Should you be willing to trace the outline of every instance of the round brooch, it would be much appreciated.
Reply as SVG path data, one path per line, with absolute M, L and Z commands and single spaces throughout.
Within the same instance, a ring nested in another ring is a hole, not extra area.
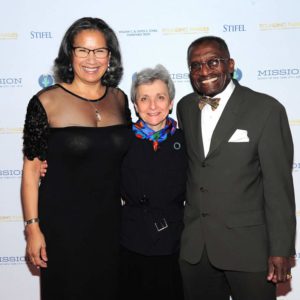
M 175 142 L 173 146 L 175 150 L 180 150 L 181 148 L 181 144 L 179 142 Z

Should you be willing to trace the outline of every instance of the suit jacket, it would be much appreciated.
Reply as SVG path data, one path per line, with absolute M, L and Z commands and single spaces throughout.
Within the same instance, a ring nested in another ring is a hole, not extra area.
M 188 164 L 187 197 L 184 219 L 185 226 L 181 241 L 181 258 L 193 264 L 199 262 L 205 245 L 210 261 L 217 267 L 225 270 L 248 271 L 262 271 L 267 269 L 267 261 L 269 256 L 290 256 L 295 254 L 295 236 L 296 224 L 294 192 L 292 179 L 293 147 L 292 139 L 287 117 L 284 107 L 277 101 L 270 96 L 253 91 L 235 82 L 236 86 L 214 130 L 208 155 L 204 158 L 204 153 L 201 132 L 201 112 L 198 107 L 198 96 L 194 93 L 188 95 L 179 102 L 177 109 L 179 125 L 184 131 L 188 156 Z M 244 136 L 240 142 L 228 142 L 237 129 L 243 130 Z

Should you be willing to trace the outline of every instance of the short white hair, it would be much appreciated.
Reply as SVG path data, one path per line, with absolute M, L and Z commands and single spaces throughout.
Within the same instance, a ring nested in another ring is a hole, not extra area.
M 175 96 L 175 88 L 174 83 L 168 71 L 163 65 L 159 64 L 152 68 L 146 68 L 141 70 L 141 71 L 134 74 L 133 77 L 131 89 L 131 100 L 134 104 L 136 100 L 137 88 L 137 87 L 143 84 L 151 83 L 156 80 L 160 80 L 162 81 L 167 85 L 169 97 L 170 97 L 171 101 L 174 100 Z

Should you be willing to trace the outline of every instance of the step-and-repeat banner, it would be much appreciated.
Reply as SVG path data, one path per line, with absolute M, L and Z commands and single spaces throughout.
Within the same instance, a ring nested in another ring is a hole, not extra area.
M 52 69 L 53 61 L 57 55 L 60 42 L 65 31 L 76 19 L 86 16 L 103 18 L 115 31 L 120 41 L 125 71 L 120 87 L 129 95 L 132 75 L 141 68 L 154 66 L 158 63 L 165 65 L 169 71 L 176 85 L 176 103 L 183 96 L 191 91 L 186 60 L 186 49 L 193 40 L 204 35 L 218 35 L 226 40 L 236 63 L 235 78 L 242 84 L 275 97 L 286 107 L 294 140 L 295 150 L 293 169 L 297 207 L 298 224 L 300 213 L 300 102 L 299 92 L 300 80 L 300 61 L 299 57 L 300 39 L 300 2 L 296 0 L 230 0 L 226 1 L 212 0 L 173 0 L 153 1 L 129 0 L 123 1 L 73 0 L 58 1 L 14 0 L 1 2 L 0 11 L 0 247 L 0 300 L 39 300 L 39 273 L 28 264 L 25 254 L 24 230 L 20 194 L 20 185 L 22 170 L 22 130 L 27 104 L 32 95 L 41 89 L 54 83 Z M 292 282 L 278 286 L 278 300 L 300 300 L 300 243 L 298 238 L 295 264 Z M 82 257 L 91 267 L 93 263 L 90 257 Z M 175 108 L 172 116 L 176 118 Z

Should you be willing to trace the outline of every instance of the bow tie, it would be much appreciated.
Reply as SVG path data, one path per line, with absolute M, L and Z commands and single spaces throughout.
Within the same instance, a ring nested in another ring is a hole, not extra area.
M 205 96 L 201 96 L 199 102 L 199 107 L 201 111 L 205 105 L 208 104 L 210 105 L 213 111 L 217 108 L 219 104 L 220 98 L 212 98 Z

